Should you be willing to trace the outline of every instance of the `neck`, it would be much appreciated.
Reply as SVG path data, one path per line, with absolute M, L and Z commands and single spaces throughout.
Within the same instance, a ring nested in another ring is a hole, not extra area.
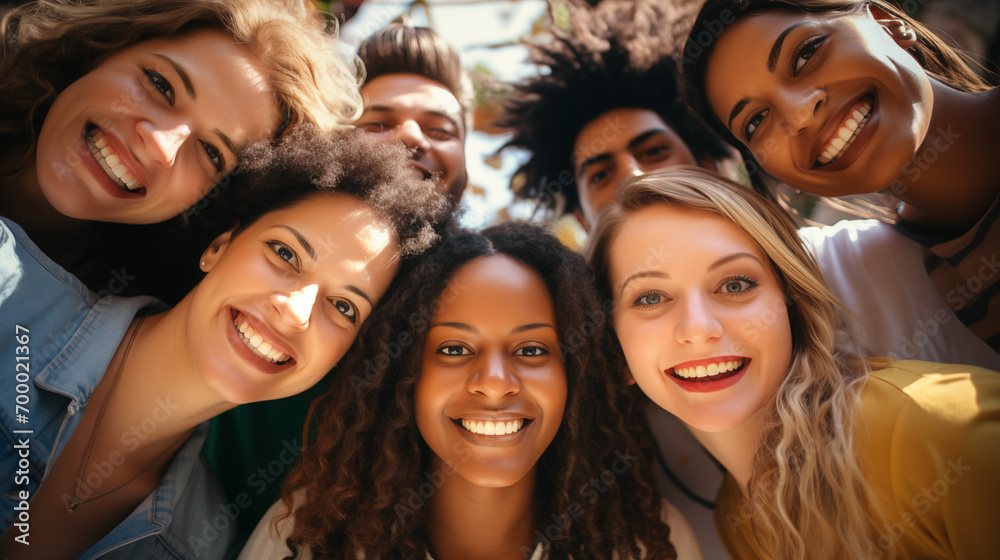
M 929 129 L 913 160 L 891 191 L 905 203 L 901 218 L 926 232 L 949 236 L 959 235 L 974 225 L 1000 192 L 1000 166 L 996 166 L 997 146 L 1000 127 L 1000 88 L 978 93 L 960 92 L 932 79 L 934 100 Z
M 432 465 L 433 472 L 442 474 L 444 481 L 429 501 L 429 516 L 426 529 L 438 560 L 499 560 L 503 559 L 522 560 L 530 555 L 530 550 L 534 549 L 536 512 L 535 495 L 535 468 L 514 486 L 503 488 L 486 488 L 470 483 L 435 456 Z
M 143 455 L 153 455 L 173 445 L 199 424 L 233 407 L 231 403 L 226 402 L 203 383 L 190 357 L 185 350 L 177 313 L 171 311 L 145 318 L 129 350 L 130 331 L 119 347 L 105 377 L 116 375 L 118 367 L 122 367 L 114 395 L 110 397 L 107 414 L 109 424 L 129 428 L 122 432 L 120 441 Z
M 99 232 L 94 222 L 67 217 L 54 208 L 46 198 L 38 182 L 35 162 L 33 158 L 22 171 L 10 176 L 0 175 L 0 214 L 17 223 L 39 247 L 48 256 L 68 270 L 73 270 L 83 256 L 86 248 Z M 0 169 L 10 169 L 17 160 L 17 154 L 9 154 L 0 159 Z
M 705 432 L 688 425 L 688 428 L 704 447 L 722 464 L 737 483 L 741 492 L 745 495 L 748 482 L 753 470 L 753 462 L 756 452 L 761 430 L 761 420 L 764 411 L 762 410 L 754 414 L 750 419 L 738 426 L 724 432 Z

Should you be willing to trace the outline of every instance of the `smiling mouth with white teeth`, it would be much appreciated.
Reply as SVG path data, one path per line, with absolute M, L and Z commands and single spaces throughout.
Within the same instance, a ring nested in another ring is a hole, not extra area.
M 125 165 L 121 163 L 119 156 L 115 154 L 105 140 L 101 131 L 95 125 L 87 125 L 85 137 L 87 147 L 94 158 L 110 179 L 125 191 L 130 193 L 145 194 L 145 187 L 129 173 Z
M 739 359 L 735 360 L 722 361 L 705 365 L 700 365 L 695 367 L 681 368 L 674 368 L 668 371 L 676 377 L 688 381 L 714 381 L 726 378 L 734 375 L 741 370 L 746 361 L 745 359 Z
M 254 329 L 245 316 L 241 313 L 237 313 L 233 321 L 244 345 L 256 356 L 266 362 L 277 365 L 283 365 L 289 362 L 291 357 L 277 349 L 271 344 L 264 340 L 263 336 Z
M 855 104 L 844 121 L 838 128 L 835 134 L 816 158 L 814 166 L 821 167 L 833 163 L 843 155 L 860 134 L 871 118 L 873 105 L 873 98 L 866 97 Z
M 481 435 L 508 435 L 516 433 L 523 428 L 526 422 L 531 422 L 524 419 L 491 421 L 487 420 L 461 418 L 459 424 L 466 430 L 473 433 Z

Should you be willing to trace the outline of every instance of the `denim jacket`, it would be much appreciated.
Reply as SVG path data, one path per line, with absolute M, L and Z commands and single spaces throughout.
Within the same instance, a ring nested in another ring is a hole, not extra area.
M 7 373 L 0 382 L 0 430 L 5 441 L 0 441 L 0 494 L 0 532 L 9 528 L 19 536 L 22 527 L 10 527 L 27 517 L 28 541 L 30 547 L 30 501 L 80 421 L 91 396 L 136 314 L 145 309 L 163 309 L 159 301 L 148 297 L 126 298 L 109 295 L 100 297 L 44 255 L 16 224 L 0 217 L 0 365 Z M 207 433 L 207 423 L 199 427 L 170 464 L 158 487 L 122 522 L 84 554 L 81 559 L 101 558 L 201 559 L 222 557 L 232 536 L 233 518 L 200 451 Z M 20 499 L 26 491 L 28 500 Z

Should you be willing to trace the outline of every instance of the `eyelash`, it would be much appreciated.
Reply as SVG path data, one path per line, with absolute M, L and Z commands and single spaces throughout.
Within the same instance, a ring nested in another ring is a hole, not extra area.
M 530 358 L 545 356 L 549 354 L 548 350 L 540 345 L 533 344 L 530 344 L 517 348 L 512 355 Z M 439 348 L 436 353 L 451 357 L 468 356 L 474 354 L 471 349 L 463 345 L 457 344 L 449 344 Z M 456 348 L 463 350 L 461 354 L 449 354 L 445 350 Z M 537 350 L 537 353 L 533 355 L 527 355 L 521 352 L 528 349 L 533 350 Z
M 741 274 L 725 279 L 720 286 L 720 290 L 730 284 L 738 282 L 744 282 L 749 286 L 738 292 L 720 292 L 724 295 L 731 297 L 739 297 L 753 290 L 759 286 L 758 282 L 748 276 L 743 274 Z
M 298 260 L 297 255 L 294 250 L 293 250 L 285 244 L 279 241 L 268 241 L 267 244 L 276 255 L 284 261 L 287 262 L 297 271 L 300 269 L 296 263 Z M 283 249 L 291 254 L 291 259 L 294 259 L 295 262 L 284 257 L 280 251 Z
M 817 35 L 809 38 L 802 42 L 792 54 L 790 62 L 790 73 L 793 77 L 797 76 L 803 67 L 825 41 L 827 37 L 826 35 Z
M 334 305 L 338 312 L 339 312 L 352 321 L 352 323 L 357 324 L 359 316 L 357 308 L 350 302 L 346 300 L 330 300 Z M 346 311 L 341 310 L 337 305 L 342 303 L 348 306 L 348 310 Z
M 174 107 L 175 101 L 175 92 L 169 81 L 159 73 L 153 70 L 143 67 L 143 71 L 152 85 L 162 94 L 167 101 L 170 107 Z M 226 164 L 225 159 L 221 151 L 214 146 L 206 142 L 199 140 L 210 162 L 217 172 L 222 172 Z
M 751 140 L 756 130 L 760 125 L 765 117 L 769 114 L 770 109 L 765 109 L 753 114 L 749 117 L 748 121 L 744 128 L 744 134 L 748 142 Z

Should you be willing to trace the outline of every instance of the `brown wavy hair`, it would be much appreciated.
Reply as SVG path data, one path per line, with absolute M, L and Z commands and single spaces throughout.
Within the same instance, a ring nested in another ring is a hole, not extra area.
M 23 153 L 4 173 L 17 173 L 32 159 L 39 130 L 53 101 L 62 90 L 94 68 L 102 56 L 148 39 L 166 36 L 179 36 L 205 28 L 222 30 L 259 57 L 268 70 L 269 82 L 285 119 L 276 137 L 290 126 L 309 122 L 325 130 L 344 130 L 360 114 L 361 102 L 358 86 L 361 75 L 356 63 L 336 54 L 333 37 L 324 33 L 299 2 L 263 0 L 39 0 L 7 12 L 0 21 L 0 154 Z
M 762 248 L 787 294 L 792 346 L 790 365 L 762 424 L 745 497 L 750 512 L 748 517 L 763 558 L 781 560 L 867 558 L 867 545 L 877 532 L 870 519 L 872 498 L 855 450 L 855 429 L 861 410 L 860 392 L 870 372 L 849 334 L 842 327 L 843 306 L 827 286 L 818 265 L 783 212 L 769 200 L 716 173 L 690 166 L 678 166 L 655 171 L 626 181 L 618 191 L 616 202 L 602 215 L 590 239 L 589 259 L 596 270 L 601 294 L 611 298 L 612 286 L 610 275 L 611 246 L 623 223 L 634 213 L 657 203 L 720 215 L 733 223 Z
M 752 152 L 741 143 L 715 114 L 708 103 L 705 82 L 708 64 L 717 41 L 727 28 L 749 15 L 776 10 L 805 13 L 857 13 L 872 5 L 901 20 L 916 33 L 917 41 L 908 51 L 928 75 L 957 90 L 967 92 L 980 92 L 993 87 L 972 68 L 979 65 L 968 55 L 953 48 L 939 38 L 928 28 L 893 3 L 885 0 L 707 0 L 693 20 L 682 51 L 682 70 L 685 99 L 689 106 L 723 138 L 740 151 L 755 190 L 772 197 L 769 183 L 774 183 L 754 158 Z
M 284 486 L 283 497 L 290 513 L 276 517 L 275 524 L 292 514 L 295 528 L 285 541 L 294 554 L 307 548 L 314 558 L 350 558 L 423 560 L 430 545 L 423 527 L 428 518 L 428 507 L 409 508 L 407 500 L 423 482 L 432 453 L 419 433 L 414 416 L 414 389 L 421 372 L 423 342 L 436 305 L 457 269 L 476 258 L 504 254 L 540 274 L 553 300 L 568 385 L 566 409 L 556 437 L 539 460 L 536 486 L 539 524 L 550 523 L 561 514 L 581 508 L 583 513 L 551 540 L 550 558 L 676 558 L 667 527 L 660 517 L 661 503 L 647 462 L 642 460 L 602 492 L 583 493 L 622 452 L 645 458 L 649 443 L 627 420 L 633 417 L 631 397 L 624 389 L 623 368 L 608 362 L 601 350 L 607 341 L 607 313 L 597 296 L 592 275 L 582 258 L 539 227 L 522 223 L 506 223 L 478 233 L 459 230 L 447 231 L 440 242 L 399 274 L 339 369 L 327 391 L 311 406 L 302 457 Z M 544 535 L 549 526 L 538 527 Z

